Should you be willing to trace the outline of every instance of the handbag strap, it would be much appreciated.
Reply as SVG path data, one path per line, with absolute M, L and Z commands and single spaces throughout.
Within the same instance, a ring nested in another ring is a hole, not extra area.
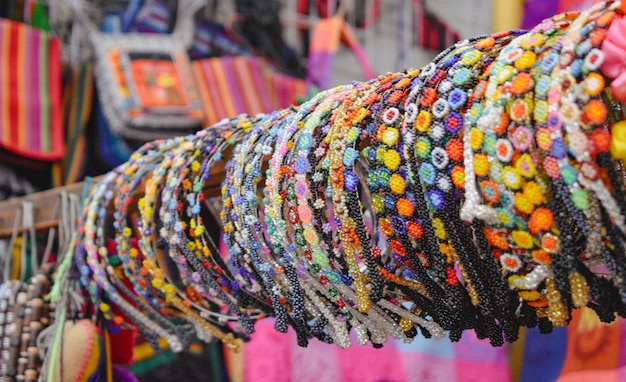
M 329 87 L 332 70 L 332 64 L 340 43 L 342 43 L 349 47 L 357 59 L 364 75 L 367 79 L 376 77 L 376 73 L 367 55 L 349 25 L 345 20 L 341 8 L 339 12 L 333 16 L 328 18 L 320 19 L 317 23 L 314 29 L 309 50 L 309 56 L 307 66 L 307 84 L 316 86 L 321 89 L 325 89 Z

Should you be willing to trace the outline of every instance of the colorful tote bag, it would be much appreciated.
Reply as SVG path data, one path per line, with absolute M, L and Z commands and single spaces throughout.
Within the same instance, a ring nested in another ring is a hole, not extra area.
M 49 162 L 61 159 L 65 151 L 64 134 L 62 120 L 61 91 L 61 73 L 60 40 L 50 37 L 48 33 L 21 23 L 0 18 L 0 146 L 22 163 L 24 159 L 45 162 Z
M 95 23 L 76 2 L 70 2 L 78 19 L 87 30 L 95 56 L 95 74 L 96 84 L 103 111 L 112 132 L 126 139 L 137 141 L 146 141 L 188 134 L 201 129 L 204 118 L 201 102 L 193 78 L 187 52 L 193 34 L 193 15 L 199 4 L 198 0 L 179 0 L 175 30 L 170 34 L 144 33 L 106 33 L 99 31 Z

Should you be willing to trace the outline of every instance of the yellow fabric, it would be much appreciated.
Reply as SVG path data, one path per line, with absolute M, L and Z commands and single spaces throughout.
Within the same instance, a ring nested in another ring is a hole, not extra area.
M 492 31 L 497 32 L 515 29 L 520 27 L 523 12 L 524 0 L 492 0 Z
M 21 262 L 21 248 L 23 243 L 22 236 L 16 237 L 15 245 L 13 249 L 12 258 L 12 262 L 11 279 L 16 280 L 20 278 Z

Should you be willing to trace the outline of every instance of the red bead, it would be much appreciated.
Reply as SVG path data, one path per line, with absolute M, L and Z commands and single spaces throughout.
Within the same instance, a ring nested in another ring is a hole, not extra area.
M 381 254 L 381 251 L 378 247 L 374 247 L 372 250 L 373 257 L 375 258 L 379 258 Z
M 446 282 L 450 285 L 455 286 L 459 281 L 453 268 L 448 268 L 446 269 L 447 275 Z
M 397 254 L 402 257 L 406 257 L 406 253 L 405 249 L 399 240 L 395 240 L 395 239 L 390 241 L 390 245 L 392 250 Z

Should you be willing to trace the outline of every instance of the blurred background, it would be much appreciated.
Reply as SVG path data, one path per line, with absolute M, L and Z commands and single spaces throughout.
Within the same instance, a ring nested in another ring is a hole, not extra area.
M 240 113 L 268 112 L 300 103 L 318 91 L 385 73 L 421 67 L 455 41 L 503 30 L 532 27 L 542 19 L 567 10 L 582 10 L 597 1 L 590 0 L 107 0 L 2 0 L 0 7 L 0 86 L 13 91 L 0 93 L 0 201 L 64 185 L 102 174 L 127 160 L 134 149 L 146 141 L 190 133 Z M 523 331 L 519 342 L 497 349 L 467 333 L 459 343 L 418 338 L 411 345 L 390 340 L 384 348 L 359 347 L 343 350 L 321 343 L 311 343 L 308 348 L 299 348 L 293 335 L 275 333 L 271 319 L 260 321 L 255 334 L 239 355 L 223 350 L 221 345 L 195 342 L 188 351 L 178 355 L 166 350 L 157 354 L 140 338 L 133 339 L 134 356 L 118 359 L 118 365 L 134 372 L 141 381 L 376 381 L 626 381 L 626 328 L 621 319 L 610 325 L 601 324 L 590 311 L 578 310 L 569 328 L 561 328 L 546 336 L 534 330 Z M 43 76 L 40 83 L 17 84 L 14 78 L 31 78 L 34 71 Z M 17 53 L 38 47 L 42 49 L 36 57 Z M 160 72 L 144 72 L 146 60 L 150 60 Z M 116 49 L 131 52 L 119 57 L 109 53 Z M 0 241 L 0 253 L 7 248 L 5 241 Z M 42 114 L 50 118 L 30 118 Z

